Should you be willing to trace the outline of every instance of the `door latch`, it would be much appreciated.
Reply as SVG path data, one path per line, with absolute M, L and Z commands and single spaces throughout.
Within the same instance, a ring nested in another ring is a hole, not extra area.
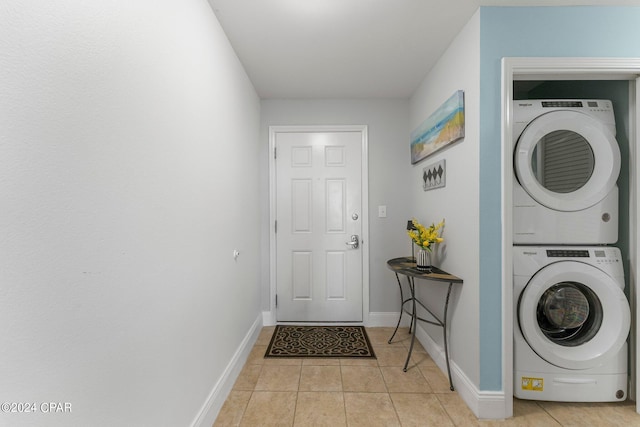
M 351 246 L 352 249 L 357 249 L 359 246 L 359 236 L 357 235 L 352 235 L 350 241 L 346 242 L 346 246 L 347 245 Z

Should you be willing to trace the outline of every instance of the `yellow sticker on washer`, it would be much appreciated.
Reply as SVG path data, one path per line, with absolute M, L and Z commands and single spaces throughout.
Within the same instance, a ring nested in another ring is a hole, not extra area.
M 544 382 L 543 378 L 539 378 L 521 377 L 521 386 L 523 390 L 536 391 L 543 391 L 544 385 L 543 387 L 543 382 Z

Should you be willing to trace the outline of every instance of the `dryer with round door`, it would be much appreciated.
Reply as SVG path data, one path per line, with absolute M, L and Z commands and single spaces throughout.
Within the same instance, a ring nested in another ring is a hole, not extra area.
M 523 399 L 558 401 L 621 401 L 627 398 L 627 338 L 630 327 L 630 308 L 624 293 L 624 273 L 619 249 L 612 247 L 574 247 L 514 246 L 514 396 Z
M 620 170 L 620 151 L 615 136 L 615 122 L 611 100 L 522 100 L 513 102 L 514 169 L 515 173 L 514 192 L 514 244 L 612 244 L 618 240 L 618 188 L 616 184 Z

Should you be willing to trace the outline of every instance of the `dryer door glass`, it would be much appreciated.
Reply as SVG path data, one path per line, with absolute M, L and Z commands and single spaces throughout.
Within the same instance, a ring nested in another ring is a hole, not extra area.
M 517 180 L 524 190 L 538 203 L 548 208 L 560 211 L 578 211 L 591 207 L 605 198 L 616 185 L 620 169 L 620 151 L 615 137 L 611 131 L 585 114 L 572 111 L 556 111 L 541 115 L 530 123 L 523 131 L 517 141 L 514 154 L 514 164 Z
M 531 169 L 538 182 L 547 190 L 557 193 L 571 193 L 583 187 L 590 179 L 594 170 L 594 154 L 587 140 L 581 134 L 568 130 L 557 130 L 547 134 L 540 139 L 534 148 L 531 159 Z
M 551 287 L 545 291 L 538 302 L 537 319 L 541 330 L 548 339 L 559 345 L 570 347 L 581 345 L 593 338 L 597 333 L 602 323 L 602 306 L 596 294 L 585 285 L 575 282 L 561 282 Z

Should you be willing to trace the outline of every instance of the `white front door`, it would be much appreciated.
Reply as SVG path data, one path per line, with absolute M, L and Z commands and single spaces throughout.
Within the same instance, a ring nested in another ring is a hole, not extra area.
M 276 272 L 276 321 L 319 322 L 359 322 L 363 320 L 362 182 L 363 131 L 293 131 L 274 133 L 275 158 Z

